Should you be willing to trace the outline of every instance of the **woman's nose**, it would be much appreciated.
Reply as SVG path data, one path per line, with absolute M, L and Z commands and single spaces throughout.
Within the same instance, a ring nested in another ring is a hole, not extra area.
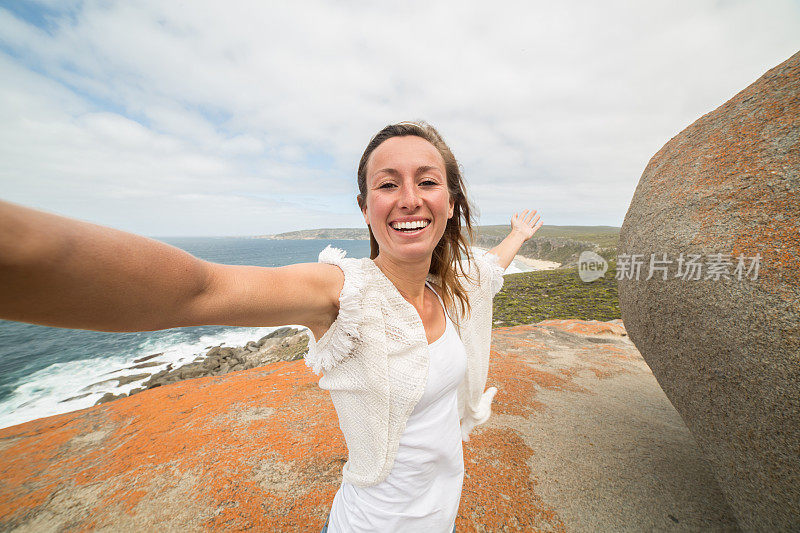
M 412 185 L 413 186 L 404 186 L 401 197 L 402 205 L 401 207 L 406 207 L 411 210 L 416 209 L 421 203 L 421 199 L 418 191 L 416 187 Z

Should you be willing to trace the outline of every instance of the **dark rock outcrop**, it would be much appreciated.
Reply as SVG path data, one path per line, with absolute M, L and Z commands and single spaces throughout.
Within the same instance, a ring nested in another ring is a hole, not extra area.
M 128 393 L 115 394 L 109 391 L 94 403 L 96 405 L 139 393 L 141 391 L 188 379 L 219 375 L 253 368 L 280 361 L 293 361 L 301 358 L 307 353 L 309 340 L 308 335 L 295 328 L 282 327 L 263 337 L 258 341 L 250 341 L 243 347 L 229 347 L 219 346 L 211 347 L 205 355 L 198 357 L 191 363 L 175 368 L 170 363 L 165 369 L 153 374 L 145 373 L 113 378 L 89 385 L 81 390 L 87 390 L 96 386 L 117 381 L 117 386 L 123 385 L 146 378 L 141 387 L 134 388 Z M 141 362 L 163 354 L 163 352 L 135 360 Z M 147 362 L 128 368 L 135 368 L 158 363 Z M 83 395 L 70 398 L 66 401 L 82 397 Z
M 132 390 L 130 394 L 187 379 L 193 379 L 213 375 L 219 375 L 253 368 L 280 361 L 292 361 L 302 358 L 308 349 L 308 335 L 295 328 L 284 327 L 276 330 L 256 341 L 250 341 L 243 347 L 229 347 L 219 346 L 213 347 L 202 357 L 189 364 L 181 366 L 176 369 L 168 368 L 152 375 L 140 388 Z
M 667 143 L 650 161 L 642 175 L 621 230 L 617 269 L 621 313 L 628 332 L 665 392 L 697 438 L 743 530 L 800 530 L 800 53 L 796 54 L 712 112 L 703 116 Z M 643 260 L 639 280 L 629 266 L 639 259 Z M 667 269 L 657 270 L 649 281 L 651 259 Z M 693 253 L 700 272 L 688 267 Z
M 153 354 L 139 358 L 134 360 L 134 363 L 141 363 L 149 360 L 159 356 L 163 355 L 163 351 L 159 353 Z

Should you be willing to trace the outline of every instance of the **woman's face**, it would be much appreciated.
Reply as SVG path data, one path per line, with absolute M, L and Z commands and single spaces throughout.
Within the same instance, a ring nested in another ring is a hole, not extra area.
M 379 246 L 379 256 L 402 262 L 429 259 L 444 233 L 448 219 L 453 216 L 454 201 L 450 197 L 447 186 L 444 162 L 440 153 L 431 143 L 417 136 L 390 137 L 375 149 L 368 160 L 366 172 L 366 205 L 362 212 Z M 405 222 L 414 222 L 415 229 L 401 229 Z

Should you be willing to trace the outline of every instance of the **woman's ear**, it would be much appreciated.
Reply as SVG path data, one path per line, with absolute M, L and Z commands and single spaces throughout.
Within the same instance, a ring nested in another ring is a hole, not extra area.
M 450 202 L 449 210 L 448 219 L 452 218 L 454 213 L 454 207 L 455 201 L 453 197 L 451 195 L 449 204 Z
M 369 223 L 368 218 L 366 213 L 367 207 L 362 195 L 360 194 L 356 197 L 359 208 L 362 212 L 363 217 L 364 217 L 365 222 L 369 227 Z

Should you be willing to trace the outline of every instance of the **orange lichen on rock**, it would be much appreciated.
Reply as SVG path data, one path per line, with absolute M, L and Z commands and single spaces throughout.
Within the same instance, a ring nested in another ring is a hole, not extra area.
M 339 485 L 347 451 L 328 392 L 317 387 L 318 378 L 299 360 L 216 376 L 182 381 L 79 411 L 36 420 L 0 430 L 0 530 L 140 530 L 153 528 L 194 530 L 319 531 Z M 526 443 L 537 430 L 536 420 L 548 407 L 537 398 L 543 394 L 591 394 L 575 382 L 580 375 L 590 375 L 593 369 L 621 373 L 630 362 L 614 354 L 636 352 L 627 338 L 618 346 L 611 337 L 603 337 L 603 345 L 590 341 L 590 335 L 623 331 L 621 324 L 550 321 L 546 324 L 494 329 L 488 386 L 498 387 L 490 420 L 473 431 L 470 441 L 464 444 L 465 478 L 457 522 L 458 531 L 564 531 L 568 528 L 558 510 L 537 494 L 537 474 L 530 469 L 536 450 Z
M 702 116 L 672 138 L 651 158 L 642 174 L 620 231 L 618 257 L 658 260 L 669 276 L 621 277 L 618 285 L 619 307 L 628 330 L 668 398 L 688 425 L 710 464 L 743 530 L 795 530 L 800 524 L 800 469 L 796 461 L 800 406 L 800 269 L 796 268 L 800 250 L 800 52 L 772 68 L 718 108 Z
M 65 491 L 98 492 L 98 496 L 81 502 L 82 506 L 62 510 L 74 525 L 93 517 L 92 527 L 113 527 L 121 517 L 153 514 L 153 506 L 163 507 L 163 523 L 170 523 L 168 504 L 162 500 L 166 492 L 175 502 L 195 509 L 190 523 L 174 523 L 195 528 L 270 529 L 301 529 L 322 521 L 338 484 L 347 452 L 328 393 L 316 387 L 316 378 L 300 360 L 220 376 L 184 381 L 80 411 L 42 419 L 0 430 L 0 440 L 13 439 L 0 453 L 3 479 L 0 489 L 0 525 L 11 528 L 26 522 L 30 514 L 47 507 L 52 495 Z M 102 428 L 103 435 L 92 442 L 85 436 Z M 131 522 L 143 524 L 144 516 Z
M 526 416 L 536 411 L 541 411 L 545 406 L 535 399 L 537 390 L 544 390 L 586 392 L 584 388 L 575 383 L 574 378 L 582 369 L 592 372 L 599 378 L 609 377 L 626 372 L 627 361 L 641 360 L 631 343 L 617 344 L 615 338 L 623 339 L 626 335 L 624 325 L 618 320 L 606 322 L 575 320 L 547 320 L 537 324 L 494 329 L 492 333 L 492 348 L 489 381 L 499 388 L 493 406 L 493 413 Z M 563 331 L 569 334 L 562 343 L 554 337 L 553 330 Z M 577 356 L 563 361 L 559 354 L 566 350 Z
M 536 492 L 536 483 L 528 461 L 533 452 L 523 441 L 520 435 L 512 429 L 491 427 L 486 429 L 478 429 L 465 452 L 465 476 L 459 513 L 456 523 L 457 531 L 471 532 L 502 531 L 567 531 L 555 510 L 545 504 Z
M 583 320 L 566 319 L 564 320 L 546 320 L 538 323 L 537 326 L 544 327 L 553 327 L 565 331 L 585 335 L 608 335 L 623 336 L 627 335 L 624 325 L 621 320 L 614 320 L 607 322 L 602 322 L 594 320 L 587 321 Z
M 489 376 L 490 383 L 499 388 L 493 404 L 493 412 L 500 414 L 519 415 L 526 416 L 545 407 L 534 398 L 538 389 L 583 391 L 583 389 L 572 381 L 572 374 L 562 368 L 547 368 L 549 351 L 553 346 L 553 341 L 549 337 L 547 329 L 541 327 L 544 323 L 534 325 L 525 325 L 508 328 L 493 329 L 492 336 L 491 366 Z M 549 325 L 556 324 L 563 326 L 559 321 L 552 321 Z

